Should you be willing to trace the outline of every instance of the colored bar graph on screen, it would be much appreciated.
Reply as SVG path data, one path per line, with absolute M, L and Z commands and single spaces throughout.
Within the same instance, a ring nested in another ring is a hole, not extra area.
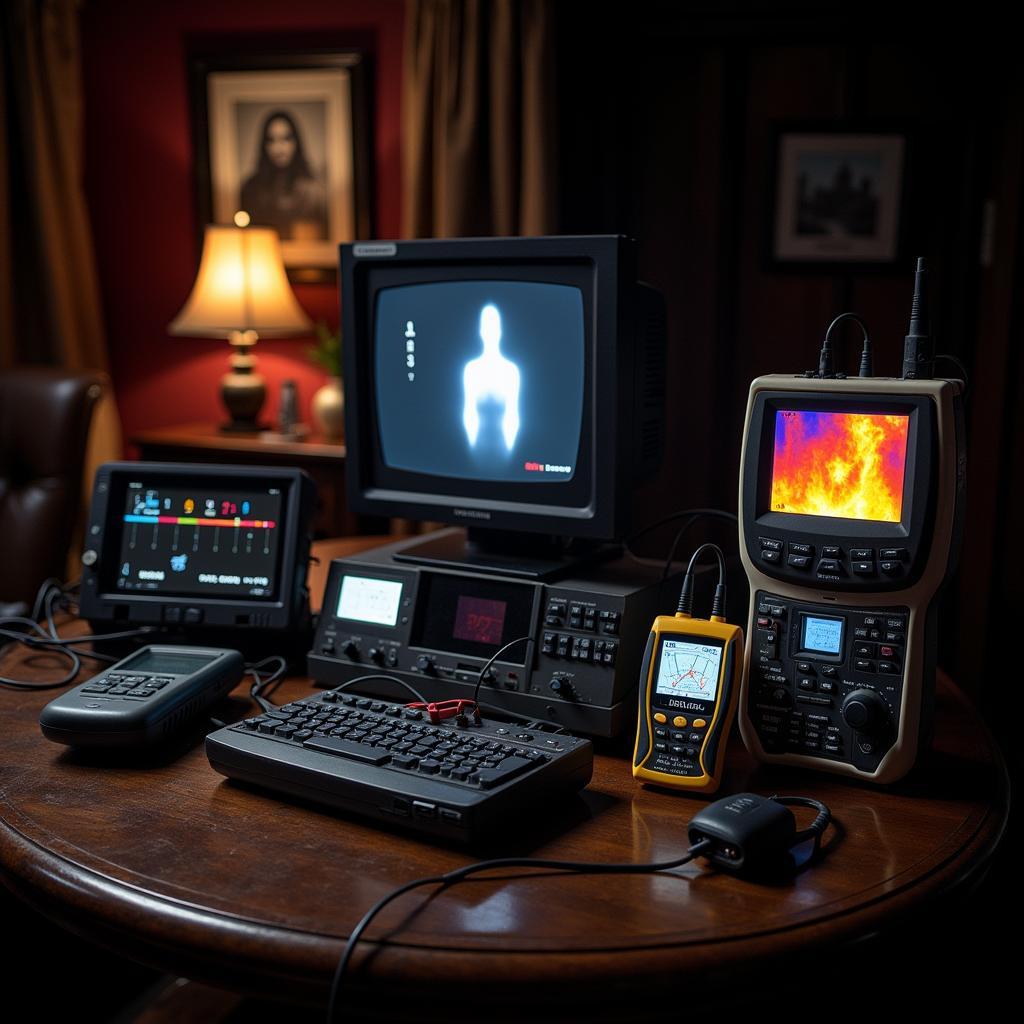
M 264 529 L 274 529 L 277 525 L 275 521 L 269 520 L 246 520 L 238 518 L 227 519 L 166 516 L 151 516 L 131 514 L 125 514 L 124 521 L 128 523 L 187 525 L 202 526 L 255 528 Z

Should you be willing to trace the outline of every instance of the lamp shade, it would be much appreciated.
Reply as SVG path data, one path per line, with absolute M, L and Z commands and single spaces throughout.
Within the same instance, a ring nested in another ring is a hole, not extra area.
M 278 234 L 271 228 L 210 225 L 206 227 L 201 261 L 193 288 L 183 307 L 168 328 L 170 334 L 201 337 L 229 337 L 236 332 L 254 331 L 261 337 L 286 337 L 304 333 L 311 328 L 311 322 L 297 302 L 286 277 Z

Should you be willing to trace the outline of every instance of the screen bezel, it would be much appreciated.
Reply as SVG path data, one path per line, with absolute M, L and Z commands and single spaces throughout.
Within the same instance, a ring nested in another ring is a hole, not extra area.
M 619 535 L 628 496 L 627 456 L 634 426 L 629 412 L 635 385 L 632 376 L 635 339 L 629 316 L 635 286 L 634 249 L 627 239 L 616 236 L 435 240 L 341 245 L 342 307 L 345 337 L 346 429 L 349 457 L 346 468 L 350 506 L 357 512 L 447 522 L 471 527 L 538 532 L 613 540 Z M 386 469 L 380 459 L 376 435 L 373 336 L 373 315 L 379 282 L 412 283 L 484 279 L 529 280 L 582 287 L 584 304 L 585 364 L 584 410 L 577 470 L 572 481 L 545 483 L 526 481 L 520 483 L 468 481 Z
M 920 537 L 932 502 L 932 466 L 927 454 L 933 450 L 934 432 L 931 400 L 922 396 L 858 396 L 851 394 L 814 394 L 772 391 L 756 395 L 748 436 L 752 451 L 748 451 L 744 474 L 744 520 L 775 536 L 812 535 L 850 541 L 897 541 Z M 787 410 L 860 414 L 908 415 L 907 449 L 904 475 L 901 517 L 898 522 L 853 519 L 771 511 L 770 503 L 777 412 Z

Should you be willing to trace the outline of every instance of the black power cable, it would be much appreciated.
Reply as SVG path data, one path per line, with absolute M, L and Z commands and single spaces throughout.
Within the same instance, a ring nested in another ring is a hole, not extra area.
M 356 946 L 368 926 L 384 907 L 411 890 L 427 885 L 435 884 L 446 887 L 456 884 L 477 873 L 493 869 L 534 868 L 571 874 L 643 874 L 669 871 L 686 864 L 713 843 L 709 838 L 692 845 L 684 856 L 669 861 L 646 863 L 610 863 L 551 860 L 540 858 L 501 858 L 478 862 L 443 874 L 416 879 L 395 889 L 377 901 L 366 913 L 350 933 L 333 979 L 328 1007 L 328 1024 L 334 1024 L 340 1004 L 340 994 L 344 978 Z

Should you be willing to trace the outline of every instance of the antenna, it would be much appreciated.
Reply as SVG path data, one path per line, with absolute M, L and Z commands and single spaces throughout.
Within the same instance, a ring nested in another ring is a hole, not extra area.
M 912 309 L 908 334 L 905 337 L 902 379 L 929 379 L 934 377 L 935 363 L 934 348 L 930 330 L 927 296 L 927 271 L 925 257 L 918 257 L 917 264 Z

